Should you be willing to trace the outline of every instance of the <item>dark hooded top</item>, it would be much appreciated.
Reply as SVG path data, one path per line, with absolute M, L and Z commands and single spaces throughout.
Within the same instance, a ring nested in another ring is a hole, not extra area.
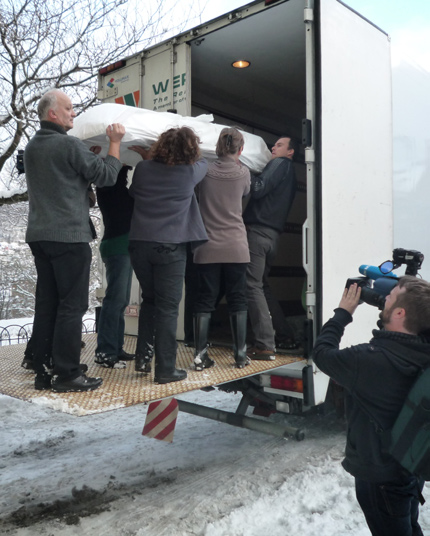
M 260 175 L 251 175 L 251 197 L 247 205 L 243 214 L 243 220 L 246 226 L 253 225 L 257 225 L 267 227 L 275 230 L 279 233 L 283 232 L 296 192 L 297 186 L 295 174 L 294 165 L 291 159 L 283 157 L 279 157 L 269 161 Z
M 339 344 L 345 328 L 352 321 L 352 317 L 345 309 L 335 309 L 335 315 L 324 326 L 316 342 L 313 355 L 314 361 L 320 369 L 347 390 L 346 411 L 348 424 L 347 441 L 343 466 L 353 477 L 372 482 L 394 482 L 404 477 L 404 469 L 388 454 L 383 452 L 381 430 L 390 429 L 399 413 L 409 391 L 420 372 L 430 366 L 430 345 L 423 337 L 396 332 L 374 330 L 371 342 L 339 350 Z

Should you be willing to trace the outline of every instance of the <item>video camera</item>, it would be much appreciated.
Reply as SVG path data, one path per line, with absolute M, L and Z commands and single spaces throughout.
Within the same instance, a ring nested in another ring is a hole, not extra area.
M 24 164 L 24 150 L 18 150 L 18 153 L 16 157 L 16 167 L 19 175 L 25 173 Z
M 381 310 L 384 310 L 385 298 L 398 283 L 398 276 L 392 272 L 404 264 L 406 264 L 405 275 L 417 276 L 418 271 L 421 267 L 425 256 L 419 251 L 398 248 L 393 250 L 393 260 L 385 261 L 380 266 L 361 265 L 358 270 L 365 277 L 348 278 L 346 285 L 347 288 L 354 283 L 358 284 L 361 288 L 361 298 L 360 303 L 364 302 Z

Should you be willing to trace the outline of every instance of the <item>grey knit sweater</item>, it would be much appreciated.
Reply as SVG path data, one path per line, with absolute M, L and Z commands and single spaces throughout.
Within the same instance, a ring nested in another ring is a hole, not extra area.
M 220 158 L 209 166 L 208 172 L 202 182 L 198 185 L 200 210 L 209 239 L 207 243 L 200 246 L 194 251 L 194 262 L 198 264 L 217 263 L 248 263 L 250 259 L 246 230 L 242 217 L 242 198 L 250 192 L 250 172 L 246 167 L 235 161 L 233 157 L 226 156 Z
M 92 183 L 100 187 L 113 185 L 122 166 L 121 162 L 114 157 L 108 155 L 104 160 L 90 151 L 84 143 L 75 137 L 69 136 L 62 127 L 52 122 L 42 121 L 40 129 L 27 145 L 24 154 L 24 162 L 29 198 L 29 212 L 26 242 L 40 241 L 75 242 L 90 242 L 92 238 L 89 222 L 89 207 L 88 186 Z

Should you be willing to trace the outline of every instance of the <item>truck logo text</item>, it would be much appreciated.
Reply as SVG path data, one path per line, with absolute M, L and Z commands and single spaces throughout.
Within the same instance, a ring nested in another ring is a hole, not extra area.
M 154 83 L 152 86 L 155 95 L 159 95 L 161 93 L 159 92 L 164 93 L 168 90 L 169 86 L 170 79 L 167 79 L 163 85 L 163 81 L 160 81 L 157 87 Z M 185 85 L 186 81 L 186 73 L 182 73 L 181 75 L 177 75 L 173 77 L 173 89 L 176 89 L 180 87 Z

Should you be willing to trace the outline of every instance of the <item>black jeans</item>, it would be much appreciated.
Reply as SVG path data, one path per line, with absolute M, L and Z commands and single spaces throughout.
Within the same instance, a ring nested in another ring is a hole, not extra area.
M 80 375 L 79 367 L 81 346 L 82 318 L 88 308 L 88 298 L 91 257 L 91 250 L 88 243 L 68 243 L 44 241 L 30 242 L 29 244 L 34 257 L 37 274 L 35 312 L 32 337 L 32 348 L 34 352 L 34 367 L 37 374 L 43 372 L 52 351 L 54 368 L 53 372 L 60 380 L 73 379 Z
M 247 310 L 246 285 L 246 279 L 247 263 L 211 263 L 207 264 L 196 264 L 198 276 L 198 293 L 194 309 L 196 313 L 211 312 L 215 310 L 217 301 L 223 279 L 225 286 L 225 293 L 229 311 L 231 313 Z
M 170 374 L 175 370 L 177 345 L 176 334 L 178 313 L 184 279 L 186 260 L 186 244 L 174 244 L 139 241 L 130 241 L 129 249 L 132 265 L 141 287 L 142 301 L 139 319 L 138 338 L 136 350 L 136 355 L 145 354 L 145 346 L 154 344 L 155 354 L 155 375 Z
M 373 536 L 423 536 L 418 520 L 419 512 L 419 497 L 425 483 L 412 475 L 410 478 L 398 483 L 373 483 L 361 480 L 355 478 L 356 496 L 366 518 L 366 521 Z
M 198 294 L 198 279 L 197 266 L 193 261 L 193 254 L 191 250 L 191 245 L 187 243 L 187 256 L 185 274 L 185 290 L 184 313 L 184 341 L 188 343 L 193 343 L 194 339 L 193 322 L 193 316 L 195 304 Z

